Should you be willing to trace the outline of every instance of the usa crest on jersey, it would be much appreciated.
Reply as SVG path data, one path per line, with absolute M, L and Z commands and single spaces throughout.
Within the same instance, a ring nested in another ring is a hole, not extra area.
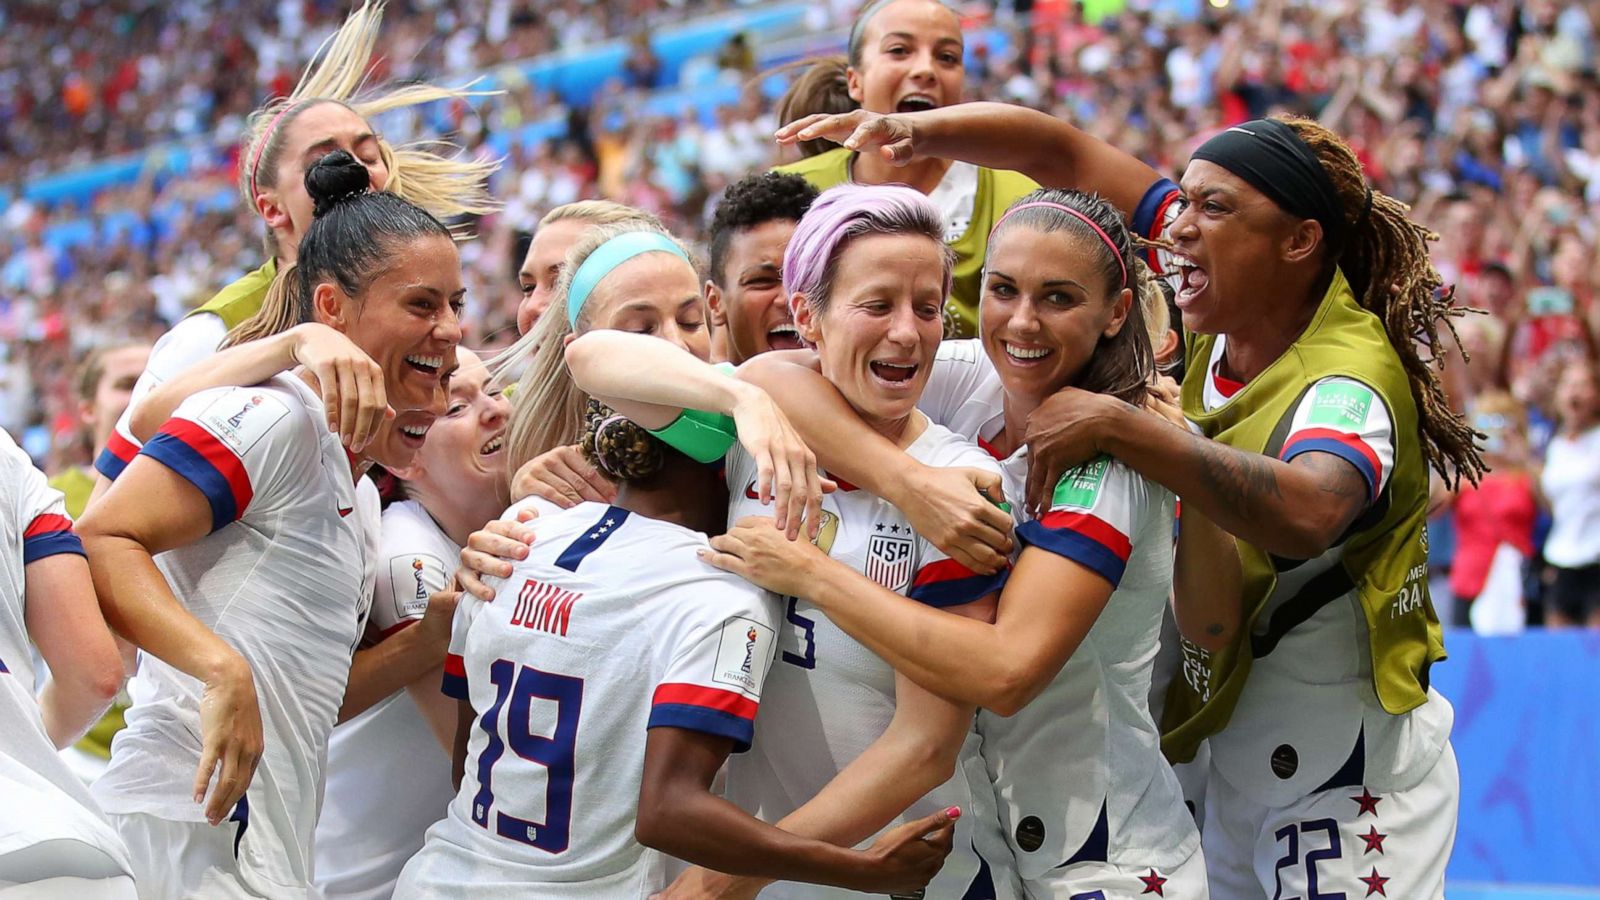
M 896 593 L 905 593 L 909 588 L 915 564 L 914 544 L 910 535 L 902 536 L 891 534 L 875 534 L 870 537 L 865 570 L 865 574 L 875 582 Z

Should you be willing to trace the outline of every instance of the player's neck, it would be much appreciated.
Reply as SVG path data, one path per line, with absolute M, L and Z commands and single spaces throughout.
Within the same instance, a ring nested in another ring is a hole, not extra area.
M 728 506 L 726 488 L 719 471 L 714 467 L 697 463 L 685 458 L 670 460 L 660 474 L 646 481 L 620 484 L 614 506 L 649 517 L 669 522 L 708 534 L 720 534 L 725 530 Z

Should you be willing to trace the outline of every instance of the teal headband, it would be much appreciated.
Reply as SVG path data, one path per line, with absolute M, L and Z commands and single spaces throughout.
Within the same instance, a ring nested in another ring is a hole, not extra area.
M 572 279 L 568 292 L 567 313 L 569 325 L 575 328 L 577 319 L 593 289 L 616 268 L 634 257 L 650 252 L 668 252 L 690 263 L 687 253 L 670 237 L 655 231 L 636 231 L 622 234 L 607 240 L 592 252 L 579 267 Z

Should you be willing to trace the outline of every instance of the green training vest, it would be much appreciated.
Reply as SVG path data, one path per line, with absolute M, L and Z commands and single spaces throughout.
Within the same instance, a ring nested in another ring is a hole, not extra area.
M 951 294 L 945 310 L 945 335 L 946 339 L 976 337 L 978 332 L 978 306 L 988 237 L 998 219 L 1013 202 L 1037 189 L 1039 185 L 1025 175 L 1012 171 L 978 167 L 978 180 L 970 224 L 963 236 L 948 244 L 957 255 Z M 777 167 L 775 171 L 799 174 L 820 191 L 850 181 L 851 162 L 855 153 L 843 148 L 838 148 L 798 162 Z
M 204 304 L 187 314 L 210 313 L 220 316 L 229 332 L 261 310 L 267 292 L 276 274 L 275 260 L 269 259 L 265 264 L 226 286 Z
M 1392 416 L 1395 460 L 1384 491 L 1350 528 L 1342 562 L 1281 604 L 1264 623 L 1259 620 L 1278 579 L 1273 556 L 1240 540 L 1238 545 L 1243 566 L 1243 625 L 1231 646 L 1210 655 L 1208 683 L 1199 688 L 1183 676 L 1173 679 L 1163 720 L 1163 750 L 1174 762 L 1191 760 L 1202 739 L 1225 728 L 1255 659 L 1271 651 L 1281 637 L 1330 602 L 1356 590 L 1366 619 L 1374 687 L 1385 711 L 1402 714 L 1426 702 L 1429 666 L 1445 657 L 1441 629 L 1428 593 L 1426 515 L 1429 480 L 1418 414 L 1405 373 L 1379 319 L 1359 306 L 1343 273 L 1338 270 L 1306 332 L 1279 358 L 1217 410 L 1204 412 L 1203 393 L 1216 336 L 1193 336 L 1182 391 L 1183 412 L 1211 438 L 1234 448 L 1277 457 L 1287 437 L 1296 406 L 1318 380 L 1331 376 L 1347 376 L 1371 388 L 1376 399 L 1357 389 L 1331 392 L 1314 400 L 1313 423 L 1354 433 L 1364 423 L 1372 401 L 1380 398 Z

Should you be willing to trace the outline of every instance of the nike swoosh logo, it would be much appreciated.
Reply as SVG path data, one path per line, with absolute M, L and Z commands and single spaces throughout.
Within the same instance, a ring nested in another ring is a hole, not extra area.
M 341 518 L 349 516 L 353 511 L 353 507 L 338 507 L 338 513 Z
M 746 498 L 759 501 L 761 499 L 759 495 L 755 490 L 756 482 L 752 480 L 747 486 L 744 493 Z

